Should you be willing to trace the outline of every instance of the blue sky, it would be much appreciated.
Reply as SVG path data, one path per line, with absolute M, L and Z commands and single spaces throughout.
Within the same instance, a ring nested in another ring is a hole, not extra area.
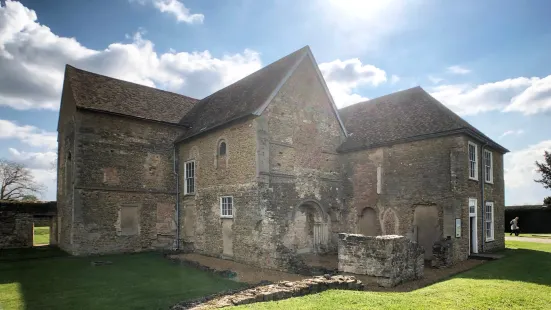
M 54 3 L 40 0 L 16 2 L 0 0 L 0 156 L 26 163 L 40 181 L 49 187 L 42 198 L 55 199 L 55 172 L 49 167 L 55 156 L 56 127 L 64 65 L 68 63 L 80 68 L 200 98 L 305 45 L 310 45 L 339 107 L 419 85 L 485 133 L 512 151 L 505 157 L 506 181 L 506 204 L 540 203 L 550 192 L 534 182 L 534 160 L 541 160 L 544 149 L 551 150 L 551 31 L 551 3 L 543 0 L 521 1 L 448 1 L 426 0 L 411 1 L 315 0 L 294 1 L 242 0 L 229 1 L 185 0 L 59 0 Z

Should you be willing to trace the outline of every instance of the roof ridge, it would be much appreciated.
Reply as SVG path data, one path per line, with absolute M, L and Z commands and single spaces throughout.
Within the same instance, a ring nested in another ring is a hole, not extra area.
M 309 48 L 308 44 L 306 46 L 287 55 L 281 58 L 276 60 L 269 64 L 264 67 L 263 67 L 232 83 L 222 88 L 199 100 L 200 101 L 206 100 L 210 97 L 215 95 L 229 88 L 242 81 L 253 77 L 253 76 L 266 71 L 265 69 L 272 67 L 276 64 L 280 63 L 284 60 L 290 58 L 290 56 L 293 56 L 306 49 L 306 48 L 310 49 Z
M 145 85 L 125 80 L 118 78 L 116 78 L 102 74 L 78 68 L 69 64 L 66 64 L 66 70 L 69 68 L 83 73 L 97 76 L 106 78 L 117 81 L 134 85 L 140 87 L 142 87 L 154 90 L 171 94 L 181 96 L 198 101 L 200 101 L 200 99 L 195 98 L 185 95 L 170 91 L 165 90 L 158 88 Z
M 190 111 L 180 119 L 179 123 L 191 123 L 192 129 L 181 136 L 175 141 L 180 141 L 208 131 L 223 125 L 233 120 L 249 115 L 256 115 L 261 108 L 268 104 L 272 95 L 288 77 L 309 52 L 309 46 L 307 45 L 242 78 L 202 99 L 194 105 Z
M 371 102 L 373 103 L 373 101 L 382 99 L 386 97 L 389 97 L 393 95 L 400 94 L 410 91 L 417 90 L 425 90 L 420 86 L 416 86 L 410 88 L 394 92 L 377 97 L 355 103 L 339 109 L 339 111 L 343 111 L 346 109 L 364 104 Z M 377 102 L 373 104 L 380 104 L 380 102 Z

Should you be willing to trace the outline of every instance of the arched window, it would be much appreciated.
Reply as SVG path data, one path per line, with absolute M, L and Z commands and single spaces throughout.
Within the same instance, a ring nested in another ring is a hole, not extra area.
M 226 142 L 222 141 L 219 145 L 219 150 L 218 155 L 221 156 L 225 156 L 226 154 Z

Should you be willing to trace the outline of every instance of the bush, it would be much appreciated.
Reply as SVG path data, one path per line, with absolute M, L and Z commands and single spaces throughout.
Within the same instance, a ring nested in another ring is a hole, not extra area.
M 543 202 L 544 202 L 545 205 L 551 205 L 551 196 L 547 197 L 546 197 Z

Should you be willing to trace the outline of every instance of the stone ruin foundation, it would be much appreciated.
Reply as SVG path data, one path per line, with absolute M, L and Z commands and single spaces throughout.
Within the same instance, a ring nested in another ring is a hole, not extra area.
M 424 251 L 422 247 L 403 236 L 394 235 L 372 236 L 368 236 L 357 234 L 340 233 L 338 240 L 338 268 L 339 272 L 370 276 L 375 277 L 378 285 L 385 287 L 393 287 L 404 282 L 418 279 L 423 277 L 424 265 Z
M 188 309 L 199 310 L 220 308 L 254 303 L 268 301 L 275 301 L 295 297 L 318 293 L 330 289 L 359 290 L 364 290 L 364 284 L 352 276 L 335 275 L 337 276 L 324 275 L 298 281 L 283 281 L 273 284 L 256 286 L 242 290 L 225 292 L 193 300 L 183 302 L 175 305 L 170 308 L 172 310 L 179 310 Z

